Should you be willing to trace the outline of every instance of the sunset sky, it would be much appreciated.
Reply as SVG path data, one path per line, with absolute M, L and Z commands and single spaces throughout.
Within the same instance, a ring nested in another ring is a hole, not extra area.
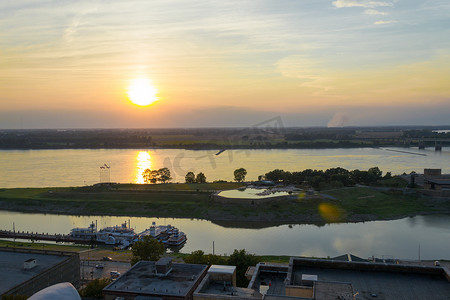
M 402 125 L 429 125 L 450 124 L 450 1 L 446 0 L 325 0 L 235 1 L 213 0 L 196 1 L 166 0 L 89 1 L 49 0 L 8 0 L 0 2 L 0 128 L 82 128 L 248 126 L 280 115 L 287 126 Z M 147 81 L 158 100 L 149 106 L 139 106 L 132 103 L 127 92 L 136 80 Z

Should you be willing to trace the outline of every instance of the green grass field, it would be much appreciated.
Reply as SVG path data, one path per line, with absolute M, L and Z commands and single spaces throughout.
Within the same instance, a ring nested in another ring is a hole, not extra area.
M 89 249 L 89 246 L 75 245 L 50 244 L 46 243 L 36 243 L 17 241 L 16 242 L 12 241 L 0 240 L 0 247 L 22 248 L 29 249 L 45 250 L 64 251 L 73 252 L 77 252 Z
M 425 211 L 430 211 L 430 208 L 425 205 L 425 201 L 416 195 L 415 194 L 405 195 L 403 193 L 391 191 L 383 192 L 367 188 L 357 187 L 352 188 L 341 189 L 328 192 L 326 193 L 338 199 L 335 203 L 344 209 L 344 210 L 353 214 L 374 214 L 378 217 L 383 219 L 390 218 L 400 215 L 407 215 Z
M 360 187 L 347 188 L 325 191 L 323 196 L 320 194 L 282 202 L 269 203 L 258 205 L 232 204 L 221 204 L 213 201 L 210 196 L 213 191 L 236 188 L 243 185 L 238 183 L 206 183 L 204 184 L 166 184 L 146 185 L 128 184 L 118 185 L 111 189 L 105 187 L 4 189 L 0 189 L 0 204 L 3 209 L 30 212 L 56 213 L 88 215 L 122 215 L 133 216 L 197 218 L 215 220 L 289 223 L 320 223 L 354 221 L 360 221 L 378 219 L 388 219 L 424 213 L 433 213 L 438 211 L 427 198 L 423 198 L 415 194 L 404 194 L 399 190 L 383 191 Z M 450 212 L 450 203 L 439 205 L 439 212 Z

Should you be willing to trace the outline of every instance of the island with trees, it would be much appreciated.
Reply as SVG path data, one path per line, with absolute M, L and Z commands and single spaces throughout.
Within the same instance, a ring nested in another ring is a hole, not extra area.
M 255 185 L 259 182 L 245 182 L 246 168 L 239 168 L 234 171 L 235 182 L 218 181 L 206 183 L 206 175 L 201 172 L 197 174 L 188 171 L 185 177 L 185 183 L 170 183 L 171 177 L 170 170 L 166 168 L 155 170 L 144 170 L 147 184 L 124 184 L 104 183 L 91 186 L 60 188 L 30 188 L 0 189 L 0 204 L 4 210 L 31 212 L 86 215 L 98 214 L 102 215 L 194 218 L 205 219 L 226 226 L 230 222 L 249 222 L 262 227 L 278 224 L 307 223 L 323 224 L 331 222 L 353 222 L 386 219 L 393 219 L 422 214 L 450 213 L 450 202 L 423 195 L 418 188 L 409 185 L 408 176 L 394 176 L 388 171 L 385 175 L 377 166 L 364 170 L 348 170 L 338 167 L 325 170 L 317 170 L 287 171 L 276 169 L 266 173 L 264 179 L 273 183 L 273 187 L 268 188 L 284 189 L 292 186 L 296 191 L 282 203 L 276 201 L 264 203 L 264 205 L 250 205 L 246 203 L 218 203 L 213 200 L 212 194 L 225 190 L 242 189 L 249 185 Z M 324 214 L 325 210 L 331 211 L 334 217 Z

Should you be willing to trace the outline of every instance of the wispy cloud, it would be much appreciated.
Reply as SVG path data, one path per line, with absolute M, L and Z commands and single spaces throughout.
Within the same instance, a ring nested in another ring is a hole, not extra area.
M 380 20 L 373 23 L 376 25 L 383 25 L 395 23 L 395 21 L 391 20 Z
M 387 15 L 389 13 L 382 11 L 374 8 L 384 7 L 389 8 L 395 7 L 393 2 L 380 1 L 358 0 L 337 0 L 332 2 L 333 5 L 338 8 L 348 8 L 355 7 L 366 8 L 363 13 L 366 15 L 379 16 Z M 395 22 L 390 20 L 381 20 L 374 22 L 374 25 L 390 24 Z M 391 0 L 395 2 L 397 0 Z
M 355 0 L 335 0 L 337 1 L 333 1 L 333 5 L 339 8 L 352 7 L 362 7 L 366 8 L 385 7 L 392 7 L 393 3 L 389 2 L 379 1 L 369 1 L 359 0 L 361 1 Z
M 371 15 L 385 15 L 388 13 L 380 11 L 373 9 L 368 9 L 364 11 L 364 14 Z

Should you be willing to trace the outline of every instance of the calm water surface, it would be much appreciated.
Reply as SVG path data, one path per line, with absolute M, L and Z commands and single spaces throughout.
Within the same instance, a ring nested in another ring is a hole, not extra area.
M 259 229 L 237 228 L 227 228 L 205 220 L 159 218 L 95 216 L 74 216 L 43 214 L 30 214 L 0 211 L 0 228 L 12 230 L 14 221 L 16 230 L 55 233 L 68 233 L 72 227 L 87 227 L 91 221 L 97 221 L 99 228 L 107 226 L 118 225 L 129 219 L 132 227 L 138 232 L 142 231 L 150 226 L 153 220 L 159 225 L 172 224 L 187 234 L 188 240 L 181 252 L 188 253 L 200 249 L 208 253 L 212 253 L 212 244 L 214 240 L 216 254 L 230 254 L 235 249 L 245 249 L 251 253 L 262 254 L 326 257 L 350 253 L 363 257 L 390 255 L 396 258 L 411 259 L 417 259 L 420 245 L 421 259 L 450 259 L 450 217 L 444 215 L 420 216 L 391 221 L 377 221 L 361 223 L 354 223 L 332 224 L 320 227 L 313 225 L 283 225 Z
M 183 182 L 185 174 L 189 171 L 205 173 L 208 181 L 233 179 L 233 171 L 243 166 L 248 171 L 247 180 L 255 180 L 260 175 L 277 168 L 292 171 L 307 169 L 325 169 L 335 167 L 366 170 L 376 165 L 385 172 L 389 171 L 395 174 L 414 171 L 422 172 L 424 168 L 442 168 L 444 173 L 450 173 L 450 149 L 445 147 L 442 151 L 395 148 L 388 149 L 426 154 L 419 155 L 376 149 L 365 148 L 360 149 L 286 150 L 228 150 L 216 157 L 216 151 L 162 150 L 58 150 L 0 151 L 0 187 L 82 186 L 99 182 L 101 176 L 105 177 L 105 170 L 99 167 L 105 164 L 110 166 L 109 173 L 111 181 L 125 183 L 143 183 L 141 173 L 147 168 L 155 169 L 166 167 L 170 169 L 175 182 Z M 223 254 L 244 248 L 253 253 L 262 254 L 299 255 L 322 257 L 338 255 L 349 252 L 362 257 L 389 255 L 406 259 L 417 259 L 420 245 L 422 259 L 450 259 L 450 216 L 420 216 L 400 220 L 345 224 L 333 224 L 320 227 L 313 225 L 274 226 L 261 229 L 233 228 L 221 226 L 205 220 L 176 219 L 130 218 L 132 226 L 139 232 L 149 227 L 152 221 L 162 224 L 171 224 L 178 227 L 188 235 L 188 241 L 181 251 L 187 253 L 199 249 L 211 253 L 214 240 L 216 253 Z M 14 222 L 17 230 L 57 233 L 68 233 L 72 227 L 87 227 L 90 222 L 97 220 L 99 227 L 118 225 L 129 219 L 124 217 L 78 216 L 63 216 L 47 214 L 29 214 L 0 211 L 0 229 L 11 229 Z
M 269 193 L 270 194 L 265 194 L 265 189 L 244 188 L 246 189 L 239 189 L 222 191 L 217 195 L 229 198 L 253 199 L 260 199 L 273 197 L 278 196 L 286 196 L 290 194 L 287 192 L 282 191 Z
M 22 150 L 0 151 L 0 187 L 35 187 L 58 186 L 76 186 L 89 185 L 99 182 L 101 176 L 106 177 L 105 170 L 99 168 L 105 164 L 110 165 L 109 174 L 111 182 L 130 183 L 143 183 L 142 173 L 146 168 L 157 169 L 167 166 L 171 171 L 174 182 L 183 182 L 187 171 L 202 172 L 206 175 L 208 181 L 219 180 L 233 180 L 233 170 L 243 167 L 248 171 L 247 180 L 256 180 L 258 176 L 277 168 L 292 171 L 300 171 L 306 169 L 325 169 L 335 167 L 366 170 L 371 167 L 377 166 L 385 172 L 389 171 L 394 174 L 409 173 L 413 171 L 422 173 L 424 168 L 442 168 L 444 173 L 450 173 L 450 148 L 444 148 L 442 152 L 436 152 L 432 149 L 420 150 L 416 149 L 394 148 L 389 149 L 419 153 L 424 155 L 419 155 L 390 151 L 383 149 L 363 148 L 359 149 L 321 149 L 261 150 L 228 150 L 217 156 L 215 151 L 199 151 L 172 149 L 144 150 L 118 150 L 114 149 L 96 150 Z

